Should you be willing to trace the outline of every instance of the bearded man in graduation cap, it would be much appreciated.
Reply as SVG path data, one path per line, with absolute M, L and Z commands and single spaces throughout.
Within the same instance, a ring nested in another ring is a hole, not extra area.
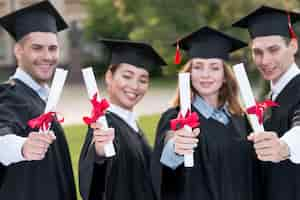
M 0 199 L 23 200 L 76 200 L 76 193 L 68 146 L 63 130 L 57 121 L 52 122 L 51 128 L 48 134 L 39 134 L 36 129 L 32 129 L 27 125 L 28 121 L 42 114 L 45 108 L 49 90 L 47 83 L 51 78 L 59 58 L 59 47 L 57 33 L 67 28 L 67 24 L 50 2 L 46 1 L 41 2 L 19 10 L 0 18 L 0 24 L 16 41 L 14 48 L 14 52 L 18 66 L 15 73 L 8 82 L 0 85 L 0 187 Z
M 299 68 L 295 62 L 295 55 L 298 49 L 297 37 L 293 29 L 292 24 L 299 20 L 300 13 L 290 12 L 266 6 L 262 6 L 232 25 L 234 26 L 248 29 L 251 39 L 249 44 L 252 52 L 254 62 L 264 79 L 270 81 L 271 91 L 271 98 L 280 105 L 276 107 L 272 107 L 270 116 L 266 117 L 264 124 L 266 131 L 260 134 L 254 133 L 250 135 L 249 140 L 253 141 L 257 156 L 262 161 L 263 189 L 263 200 L 296 200 L 300 199 L 300 121 L 300 72 Z

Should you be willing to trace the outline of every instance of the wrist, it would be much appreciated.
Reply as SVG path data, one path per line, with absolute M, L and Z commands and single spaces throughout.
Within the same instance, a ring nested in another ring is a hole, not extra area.
M 290 156 L 290 149 L 288 145 L 285 141 L 281 140 L 280 141 L 280 149 L 279 153 L 282 159 L 283 160 L 288 159 Z

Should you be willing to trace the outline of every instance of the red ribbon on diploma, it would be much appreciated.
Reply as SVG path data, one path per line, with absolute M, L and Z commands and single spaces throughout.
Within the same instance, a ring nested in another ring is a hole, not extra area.
M 247 108 L 247 113 L 250 114 L 255 114 L 258 118 L 260 124 L 262 124 L 263 120 L 263 115 L 266 109 L 269 107 L 279 106 L 280 105 L 275 102 L 271 100 L 266 100 L 262 102 L 256 102 L 256 105 L 253 106 L 249 108 Z
M 196 112 L 191 112 L 189 110 L 184 118 L 181 113 L 179 113 L 176 119 L 172 119 L 170 122 L 171 129 L 175 131 L 176 130 L 180 129 L 184 127 L 184 125 L 187 125 L 191 127 L 191 128 L 195 128 L 195 127 L 199 126 L 200 122 L 199 123 L 199 118 Z
M 103 98 L 101 101 L 98 101 L 97 98 L 97 93 L 96 93 L 91 100 L 91 103 L 93 107 L 92 110 L 91 117 L 83 117 L 83 122 L 84 120 L 85 124 L 90 125 L 92 123 L 96 122 L 98 119 L 99 118 L 105 114 L 105 110 L 109 107 L 109 104 L 107 100 Z
M 29 127 L 34 128 L 38 128 L 42 130 L 42 131 L 46 131 L 50 128 L 51 122 L 55 120 L 57 118 L 56 116 L 56 112 L 48 112 L 28 121 L 28 123 Z M 64 122 L 64 117 L 57 121 L 61 123 Z

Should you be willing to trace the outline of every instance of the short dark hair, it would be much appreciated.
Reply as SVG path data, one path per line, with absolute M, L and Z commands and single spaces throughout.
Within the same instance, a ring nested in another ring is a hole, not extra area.
M 287 47 L 290 43 L 291 41 L 291 38 L 282 36 L 280 36 L 284 41 Z

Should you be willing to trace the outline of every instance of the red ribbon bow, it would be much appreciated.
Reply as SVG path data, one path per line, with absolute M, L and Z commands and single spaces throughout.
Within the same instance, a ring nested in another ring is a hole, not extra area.
M 191 128 L 195 128 L 195 127 L 199 126 L 200 122 L 199 123 L 199 118 L 196 112 L 192 112 L 192 114 L 189 110 L 184 118 L 181 113 L 179 113 L 176 119 L 172 119 L 170 122 L 171 129 L 175 131 L 176 130 L 180 129 L 184 127 L 184 125 L 187 125 L 191 127 Z
M 93 107 L 92 110 L 91 117 L 83 117 L 83 121 L 88 125 L 97 121 L 99 117 L 103 116 L 105 114 L 105 110 L 109 107 L 109 104 L 107 100 L 103 98 L 100 102 L 97 99 L 97 93 L 96 93 L 91 100 L 91 103 Z
M 262 102 L 256 102 L 256 105 L 253 106 L 249 108 L 247 108 L 247 113 L 250 114 L 255 114 L 258 118 L 260 124 L 262 124 L 263 120 L 263 115 L 265 111 L 265 109 L 267 109 L 269 107 L 279 106 L 280 105 L 275 102 L 271 100 L 266 100 Z
M 34 128 L 38 128 L 42 130 L 42 131 L 46 131 L 50 128 L 51 122 L 55 120 L 56 118 L 56 112 L 48 112 L 28 121 L 28 125 L 33 129 Z M 64 122 L 64 118 L 63 118 L 59 120 L 57 121 L 63 123 Z

